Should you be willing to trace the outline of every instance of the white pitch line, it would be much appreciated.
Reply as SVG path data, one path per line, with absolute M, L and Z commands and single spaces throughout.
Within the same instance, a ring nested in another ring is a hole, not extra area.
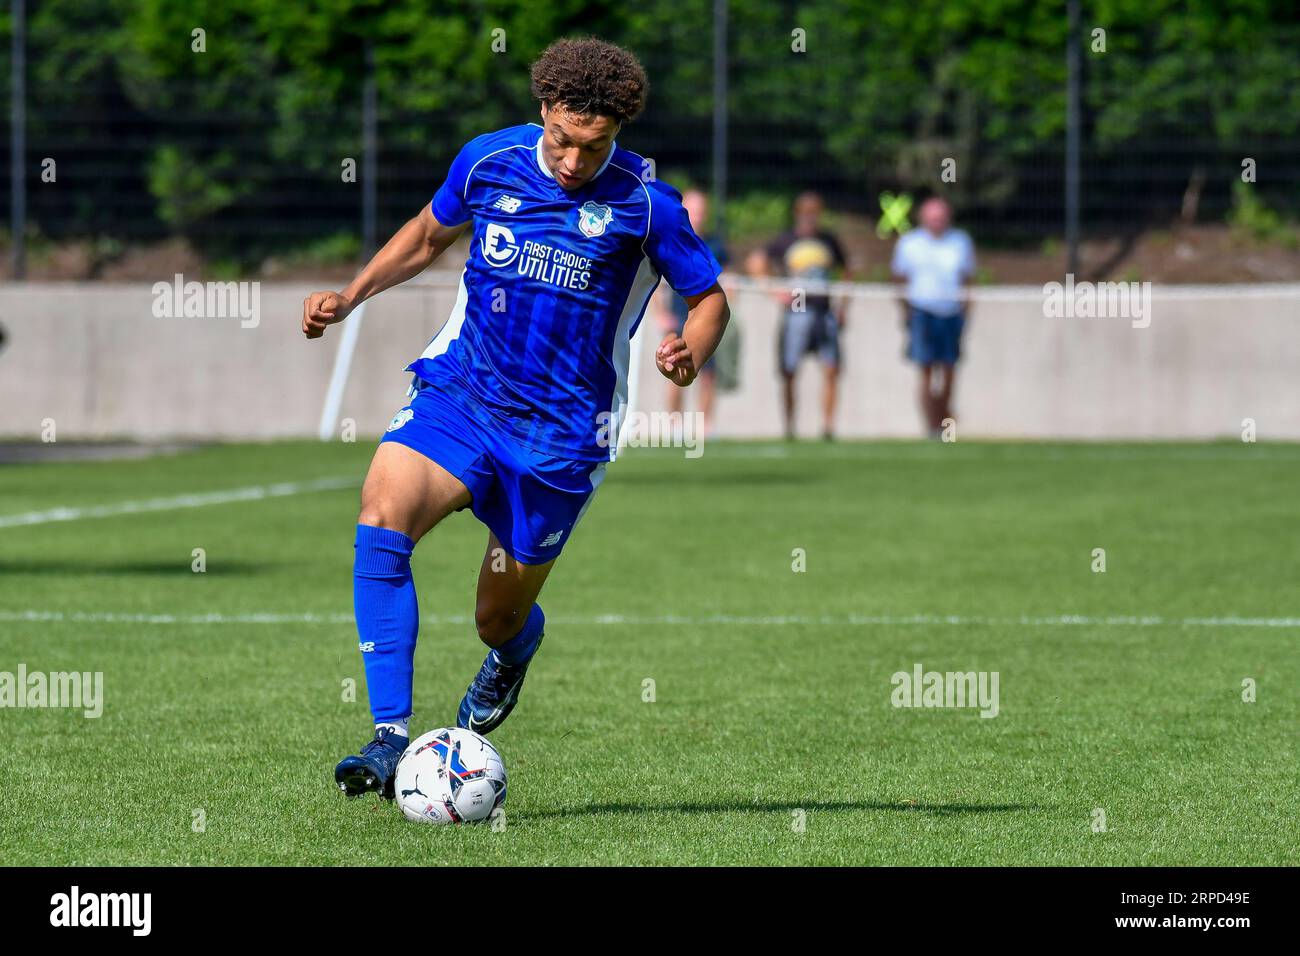
M 789 460 L 812 464 L 824 459 L 839 459 L 902 462 L 947 462 L 978 464 L 998 464 L 1030 461 L 1067 462 L 1081 461 L 1156 462 L 1215 462 L 1260 463 L 1300 461 L 1300 448 L 1285 446 L 1265 450 L 1243 443 L 1241 452 L 1227 446 L 1200 448 L 1161 448 L 1157 445 L 1127 448 L 1091 447 L 1084 442 L 1070 448 L 1043 448 L 1031 443 L 1015 446 L 971 442 L 959 449 L 950 449 L 942 443 L 929 444 L 907 443 L 876 445 L 847 442 L 807 449 L 786 445 L 745 446 L 726 439 L 719 439 L 712 444 L 704 443 L 704 457 L 718 459 L 766 459 Z
M 360 479 L 356 477 L 319 479 L 306 482 L 291 482 L 121 502 L 113 504 L 82 507 L 66 507 L 0 516 L 0 528 L 27 526 L 47 523 L 109 517 L 253 501 L 319 491 L 338 490 L 360 486 Z
M 840 627 L 971 626 L 1030 627 L 1179 627 L 1300 629 L 1300 617 L 1250 617 L 1232 616 L 1168 618 L 1156 615 L 1134 616 L 1099 616 L 1077 615 L 998 617 L 953 615 L 790 615 L 768 616 L 728 615 L 604 615 L 552 616 L 549 621 L 561 625 L 638 626 L 751 626 L 764 627 L 798 625 Z M 353 624 L 352 613 L 142 614 L 111 612 L 26 611 L 0 611 L 0 622 L 182 625 Z M 421 615 L 421 623 L 436 626 L 470 626 L 472 617 L 465 615 Z

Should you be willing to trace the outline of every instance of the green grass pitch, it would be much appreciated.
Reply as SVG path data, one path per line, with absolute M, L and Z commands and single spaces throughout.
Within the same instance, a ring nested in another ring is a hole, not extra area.
M 103 672 L 104 714 L 96 720 L 66 709 L 0 709 L 7 769 L 0 795 L 0 862 L 7 864 L 855 864 L 1240 865 L 1300 863 L 1298 516 L 1295 497 L 1300 448 L 1288 445 L 852 444 L 713 444 L 695 461 L 671 450 L 633 451 L 616 464 L 543 592 L 549 634 L 512 718 L 493 735 L 511 774 L 505 827 L 419 827 L 372 796 L 349 802 L 333 788 L 332 765 L 369 736 L 363 674 L 350 615 L 355 487 L 4 527 L 4 516 L 364 475 L 371 443 L 220 446 L 148 460 L 0 467 L 0 670 Z M 483 654 L 469 621 L 486 531 L 467 513 L 452 517 L 418 546 L 414 567 L 424 623 L 417 655 L 415 730 L 447 725 Z M 891 674 L 923 669 L 998 672 L 1000 712 L 893 707 Z M 205 550 L 207 572 L 191 571 L 194 548 Z M 1093 572 L 1095 548 L 1105 548 L 1106 572 Z M 1255 681 L 1255 702 L 1242 701 L 1244 680 Z

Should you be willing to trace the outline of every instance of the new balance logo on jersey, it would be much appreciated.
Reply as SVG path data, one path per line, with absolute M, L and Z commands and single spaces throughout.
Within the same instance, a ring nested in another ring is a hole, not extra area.
M 514 213 L 521 207 L 521 199 L 507 194 L 502 194 L 493 205 L 493 208 L 501 210 L 507 213 Z

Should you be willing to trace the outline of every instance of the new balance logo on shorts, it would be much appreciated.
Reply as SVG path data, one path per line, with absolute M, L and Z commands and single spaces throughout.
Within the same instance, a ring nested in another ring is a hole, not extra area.
M 564 531 L 555 531 L 545 537 L 540 544 L 540 547 L 545 548 L 550 547 L 558 543 L 563 536 Z

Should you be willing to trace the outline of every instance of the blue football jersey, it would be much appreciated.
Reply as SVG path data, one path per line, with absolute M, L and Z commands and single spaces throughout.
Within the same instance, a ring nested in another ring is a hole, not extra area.
M 582 460 L 611 460 L 626 411 L 631 338 L 661 277 L 683 297 L 710 289 L 721 270 L 711 251 L 693 231 L 676 189 L 643 177 L 644 159 L 615 144 L 597 176 L 572 193 L 562 188 L 548 171 L 541 151 L 542 127 L 529 123 L 480 136 L 461 149 L 430 205 L 434 217 L 448 227 L 472 221 L 471 247 L 451 316 L 410 370 L 426 383 L 458 398 L 465 409 L 489 427 L 507 429 L 521 444 L 543 454 Z

